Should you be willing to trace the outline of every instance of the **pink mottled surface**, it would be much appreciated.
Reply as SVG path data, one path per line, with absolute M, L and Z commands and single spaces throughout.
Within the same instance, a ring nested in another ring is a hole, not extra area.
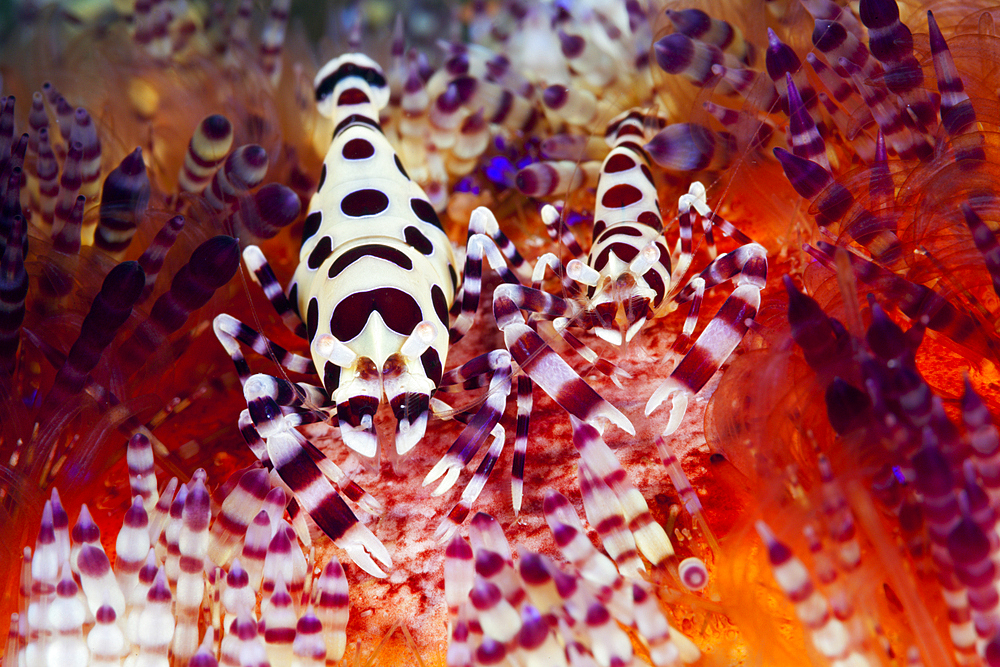
M 385 460 L 378 475 L 364 471 L 354 458 L 347 455 L 335 432 L 320 436 L 326 427 L 314 427 L 309 436 L 373 495 L 386 503 L 386 514 L 367 523 L 392 553 L 394 567 L 387 579 L 377 580 L 362 572 L 324 538 L 319 538 L 320 549 L 332 549 L 346 566 L 351 584 L 351 620 L 348 629 L 349 644 L 374 647 L 399 623 L 407 627 L 417 651 L 427 664 L 443 664 L 447 641 L 447 613 L 444 599 L 443 550 L 433 539 L 434 530 L 460 496 L 482 452 L 463 473 L 455 487 L 439 498 L 430 497 L 434 486 L 420 486 L 425 475 L 460 432 L 461 424 L 432 420 L 424 440 L 406 459 L 398 476 Z M 624 354 L 587 334 L 583 339 L 634 376 L 621 389 L 596 371 L 585 375 L 592 386 L 630 418 L 636 429 L 635 438 L 611 425 L 606 428 L 605 438 L 644 495 L 655 517 L 665 524 L 669 505 L 677 502 L 677 495 L 656 453 L 654 437 L 666 424 L 669 402 L 648 419 L 642 414 L 647 398 L 680 358 L 670 351 L 681 316 L 676 314 L 646 327 Z M 523 506 L 516 518 L 511 508 L 510 477 L 516 405 L 512 395 L 503 420 L 508 435 L 504 451 L 473 511 L 485 511 L 498 519 L 512 545 L 552 554 L 556 550 L 542 513 L 544 491 L 554 488 L 568 497 L 584 517 L 577 479 L 576 453 L 567 414 L 536 387 L 526 465 Z M 704 411 L 714 380 L 703 394 L 692 399 L 686 417 L 672 442 L 680 456 L 690 461 L 705 459 Z M 447 363 L 449 368 L 503 343 L 484 308 L 471 335 L 454 348 Z M 393 665 L 412 651 L 402 633 L 397 631 L 388 643 Z M 474 395 L 443 396 L 454 406 L 470 401 Z M 391 435 L 392 424 L 383 419 L 384 434 Z M 362 660 L 373 658 L 368 647 L 360 652 Z M 468 537 L 468 519 L 461 528 L 461 535 Z M 379 653 L 379 660 L 388 659 L 387 653 Z

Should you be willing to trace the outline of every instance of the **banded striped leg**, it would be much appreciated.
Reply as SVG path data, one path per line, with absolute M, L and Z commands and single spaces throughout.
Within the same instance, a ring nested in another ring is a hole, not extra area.
M 523 494 L 523 477 L 532 402 L 533 371 L 547 375 L 541 386 L 557 403 L 582 420 L 593 419 L 598 415 L 604 416 L 623 429 L 633 434 L 631 423 L 619 412 L 596 393 L 546 343 L 520 313 L 521 308 L 551 319 L 566 316 L 571 306 L 570 302 L 542 291 L 520 285 L 503 284 L 494 292 L 494 315 L 498 326 L 504 331 L 506 345 L 527 375 L 518 376 L 517 421 L 511 483 L 513 509 L 518 514 Z M 621 371 L 612 365 L 600 366 L 597 356 L 565 330 L 564 335 L 577 352 L 613 377 Z M 462 387 L 476 386 L 471 378 L 462 376 Z M 508 327 L 521 331 L 515 339 L 508 337 Z M 521 346 L 522 338 L 525 343 L 534 346 L 534 351 L 525 354 L 526 348 Z M 539 354 L 542 358 L 541 364 L 535 366 Z M 588 352 L 594 357 L 589 359 L 584 352 Z
M 495 292 L 493 304 L 496 323 L 503 332 L 506 346 L 521 369 L 551 397 L 561 407 L 581 421 L 596 424 L 598 417 L 603 417 L 631 435 L 635 434 L 634 427 L 626 417 L 598 394 L 528 325 L 520 311 L 519 304 L 535 299 L 546 304 L 546 312 L 565 314 L 564 301 L 545 293 L 514 285 L 500 285 Z
M 536 316 L 553 321 L 554 329 L 578 355 L 621 387 L 621 379 L 631 377 L 627 372 L 601 357 L 588 346 L 567 330 L 568 325 L 573 322 L 577 308 L 573 302 L 540 290 L 537 284 L 531 288 L 518 285 L 503 285 L 505 298 L 513 302 L 519 310 L 523 310 L 529 313 L 528 325 L 533 329 L 537 328 Z
M 688 193 L 679 199 L 679 212 L 688 212 L 687 234 L 690 238 L 693 215 L 689 210 L 693 209 L 701 217 L 704 233 L 709 246 L 710 255 L 714 260 L 717 254 L 713 232 L 713 227 L 718 227 L 720 231 L 737 242 L 744 245 L 753 243 L 752 239 L 708 206 L 707 201 L 707 191 L 702 183 L 695 181 L 690 185 Z M 684 237 L 684 225 L 682 222 L 681 236 L 682 242 Z M 677 277 L 681 277 L 684 273 L 675 273 Z M 688 245 L 690 253 L 690 241 Z
M 435 538 L 439 544 L 443 544 L 450 540 L 459 526 L 469 514 L 472 506 L 484 487 L 493 468 L 501 455 L 505 440 L 505 433 L 503 428 L 500 424 L 496 424 L 490 433 L 493 440 L 486 454 L 481 461 L 472 478 L 466 486 L 459 501 L 441 522 L 435 531 Z
M 339 547 L 343 548 L 359 567 L 376 578 L 387 575 L 372 558 L 373 555 L 385 569 L 391 569 L 392 563 L 387 549 L 365 525 L 360 523 L 350 508 L 314 461 L 303 445 L 304 437 L 292 428 L 266 439 L 267 453 L 278 474 L 291 490 L 296 498 L 317 524 Z
M 291 352 L 272 342 L 265 336 L 227 314 L 220 314 L 212 324 L 217 337 L 236 365 L 242 386 L 250 377 L 249 367 L 239 347 L 240 341 L 262 356 L 269 357 L 289 371 L 315 375 L 317 370 L 311 360 Z M 255 246 L 248 246 L 242 254 L 253 279 L 260 286 L 277 313 L 290 331 L 305 339 L 305 327 L 292 308 L 263 253 Z M 324 393 L 324 399 L 316 404 L 321 405 L 327 401 Z
M 276 408 L 273 413 L 268 413 L 266 408 L 252 400 L 259 395 L 266 395 L 270 387 L 272 398 L 286 401 L 289 408 L 298 408 L 303 405 L 300 399 L 310 396 L 317 406 L 328 404 L 328 399 L 322 389 L 304 384 L 295 384 L 269 376 L 260 374 L 252 376 L 247 362 L 240 347 L 240 342 L 259 354 L 273 359 L 281 366 L 292 372 L 315 375 L 316 371 L 311 360 L 286 350 L 255 330 L 224 312 L 214 319 L 213 328 L 217 338 L 229 354 L 235 366 L 248 403 L 248 414 L 254 427 L 254 437 L 262 440 L 256 429 L 260 428 L 268 435 L 290 426 L 311 423 L 321 420 L 319 416 L 310 416 L 313 410 L 294 410 L 294 417 Z M 257 457 L 264 463 L 265 447 L 256 448 L 245 432 L 245 438 Z
M 690 281 L 675 298 L 679 303 L 691 300 L 699 289 L 710 289 L 725 282 L 735 279 L 737 284 L 747 283 L 764 285 L 766 277 L 766 249 L 753 241 L 719 257 L 711 263 L 695 278 Z M 696 282 L 699 278 L 704 281 L 703 288 Z
M 601 372 L 612 379 L 617 386 L 621 387 L 621 378 L 630 378 L 628 373 L 602 358 L 588 346 L 567 330 L 570 320 L 561 316 L 551 316 L 547 319 L 558 318 L 562 319 L 554 327 L 558 333 L 575 352 Z M 582 265 L 586 254 L 567 227 L 560 230 L 559 225 L 561 218 L 556 208 L 547 204 L 541 209 L 541 215 L 550 236 L 554 240 L 559 240 L 569 251 L 573 257 L 570 262 L 574 266 Z M 534 268 L 532 276 L 532 289 L 541 290 L 546 268 L 550 268 L 557 276 L 561 276 L 564 293 L 575 296 L 582 294 L 581 284 L 574 280 L 564 268 L 559 258 L 552 253 L 546 253 L 539 258 Z M 532 299 L 528 299 L 521 308 L 529 311 L 528 324 L 534 326 L 538 315 L 546 316 L 544 312 L 531 310 Z
M 260 435 L 265 438 L 287 427 L 292 427 L 326 420 L 326 412 L 311 407 L 321 408 L 328 406 L 329 398 L 322 388 L 303 383 L 297 383 L 263 374 L 255 374 L 248 379 L 244 386 L 244 393 L 250 415 Z
M 362 509 L 372 514 L 382 514 L 386 508 L 359 484 L 353 480 L 311 442 L 304 438 L 300 441 L 303 449 L 336 487 L 339 492 L 344 494 L 351 502 L 355 503 Z M 248 409 L 240 413 L 239 424 L 240 433 L 247 444 L 266 469 L 273 471 L 274 467 L 267 452 L 267 445 L 260 436 Z M 277 480 L 280 485 L 286 486 L 279 476 Z M 308 539 L 303 539 L 303 543 L 308 544 Z
M 446 373 L 438 388 L 446 392 L 453 388 L 481 387 L 488 376 L 489 385 L 484 404 L 474 415 L 446 453 L 424 479 L 423 485 L 427 485 L 444 476 L 432 495 L 437 497 L 450 489 L 455 483 L 461 471 L 475 456 L 487 438 L 492 436 L 492 443 L 463 492 L 460 500 L 438 527 L 434 536 L 442 543 L 446 542 L 465 519 L 485 484 L 502 451 L 505 440 L 505 431 L 499 423 L 511 388 L 511 356 L 506 350 L 495 350 L 471 360 L 462 366 Z M 519 411 L 519 425 L 522 417 Z
M 506 350 L 495 350 L 471 360 L 444 375 L 438 389 L 446 392 L 463 388 L 481 387 L 489 377 L 489 386 L 483 406 L 475 413 L 446 453 L 424 478 L 423 485 L 427 485 L 444 476 L 432 495 L 437 497 L 449 490 L 455 483 L 461 471 L 474 457 L 487 437 L 492 434 L 496 437 L 495 431 L 500 430 L 499 440 L 503 442 L 502 428 L 497 428 L 511 389 L 511 356 Z
M 588 346 L 571 333 L 563 326 L 555 326 L 556 330 L 563 339 L 573 350 L 577 354 L 588 362 L 598 371 L 612 380 L 618 388 L 623 388 L 622 379 L 628 379 L 632 377 L 628 372 L 609 361 L 601 357 Z M 567 319 L 566 324 L 570 323 Z
M 686 290 L 690 289 L 690 307 L 681 332 L 675 340 L 672 346 L 673 350 L 679 352 L 686 351 L 697 324 L 704 296 L 705 288 L 705 280 L 700 276 L 696 276 L 690 280 L 684 289 Z
M 702 504 L 697 494 L 674 452 L 663 436 L 657 436 L 656 441 L 657 450 L 682 503 L 687 511 L 696 520 L 714 553 L 719 554 L 721 549 L 707 521 Z
M 581 464 L 594 477 L 606 486 L 620 505 L 622 513 L 615 516 L 627 530 L 632 532 L 635 542 L 642 554 L 656 566 L 675 552 L 663 528 L 653 518 L 641 493 L 631 482 L 612 451 L 605 443 L 596 429 L 571 417 L 574 431 L 573 442 L 581 458 Z M 613 503 L 607 506 L 607 511 L 611 512 Z M 584 500 L 587 507 L 587 496 Z
M 672 275 L 671 284 L 677 284 L 690 267 L 693 255 L 693 223 L 696 215 L 701 218 L 703 232 L 707 240 L 709 255 L 714 260 L 718 257 L 712 228 L 717 227 L 726 235 L 741 244 L 752 244 L 753 240 L 710 208 L 707 202 L 707 192 L 705 187 L 700 181 L 693 181 L 689 187 L 689 191 L 678 199 L 679 227 L 679 257 Z
M 465 264 L 463 271 L 463 282 L 455 301 L 461 304 L 461 311 L 450 329 L 450 342 L 454 344 L 466 335 L 471 328 L 479 305 L 482 288 L 482 264 L 484 255 L 491 268 L 497 272 L 503 282 L 518 285 L 522 283 L 516 274 L 526 274 L 526 263 L 512 243 L 499 229 L 498 223 L 490 210 L 484 207 L 477 207 L 470 216 Z M 513 268 L 513 272 L 508 266 L 508 261 Z
M 513 245 L 499 229 L 495 218 L 489 209 L 482 207 L 475 210 L 470 218 L 468 246 L 461 293 L 455 300 L 462 303 L 461 312 L 452 327 L 451 342 L 455 343 L 463 337 L 471 327 L 480 302 L 482 276 L 482 258 L 486 257 L 490 265 L 499 275 L 503 282 L 522 290 L 526 290 L 515 273 L 523 273 L 526 264 Z M 569 309 L 568 303 L 558 297 L 550 296 L 539 289 L 547 265 L 558 273 L 561 266 L 560 260 L 550 253 L 543 256 L 535 266 L 532 275 L 533 290 L 529 293 L 533 297 L 525 297 L 525 309 L 538 314 L 549 315 L 548 319 L 565 316 Z M 608 365 L 600 364 L 598 356 L 573 337 L 567 334 L 567 341 L 582 357 L 610 375 Z M 546 205 L 543 209 L 543 219 L 552 224 L 552 217 L 558 218 L 558 213 L 554 207 Z M 512 264 L 514 271 L 508 268 L 504 258 Z
M 542 207 L 540 213 L 542 220 L 546 227 L 547 232 L 551 239 L 559 243 L 560 247 L 565 247 L 574 259 L 583 260 L 587 254 L 579 244 L 568 226 L 562 225 L 562 219 L 558 209 L 548 203 Z
M 601 372 L 611 378 L 616 385 L 622 387 L 620 377 L 628 378 L 630 375 L 610 362 L 602 358 L 588 346 L 571 333 L 565 327 L 572 321 L 564 317 L 559 317 L 560 323 L 554 323 L 553 328 L 575 352 Z M 541 286 L 545 273 L 545 268 L 551 268 L 555 274 L 563 276 L 562 284 L 564 289 L 569 293 L 577 294 L 581 292 L 577 283 L 562 270 L 560 261 L 553 253 L 546 253 L 539 258 L 534 269 L 532 279 L 532 289 L 541 293 Z M 528 324 L 534 328 L 538 326 L 538 321 L 544 318 L 544 313 L 536 311 L 531 313 L 530 304 L 536 300 L 526 298 L 526 305 L 521 307 L 529 311 Z
M 342 493 L 350 500 L 369 513 L 379 515 L 384 512 L 384 507 L 381 502 L 372 496 L 362 487 L 355 482 L 341 469 L 321 451 L 307 439 L 302 439 L 302 445 L 304 450 L 336 487 L 338 491 Z M 266 468 L 274 469 L 268 456 L 265 442 L 260 436 L 250 416 L 249 410 L 243 410 L 239 418 L 239 428 L 246 442 Z
M 512 504 L 515 515 L 518 515 L 522 503 L 524 472 L 526 457 L 528 434 L 528 429 L 533 402 L 532 391 L 533 385 L 529 377 L 525 375 L 518 375 L 517 380 L 517 416 L 511 480 Z
M 765 286 L 767 265 L 765 248 L 752 242 L 718 258 L 699 276 L 708 288 L 733 278 L 737 286 L 668 378 L 654 392 L 648 401 L 645 410 L 647 416 L 668 398 L 673 397 L 669 419 L 663 435 L 668 435 L 677 430 L 686 411 L 688 399 L 699 391 L 730 356 L 749 328 L 747 323 L 755 318 L 760 302 L 760 291 Z M 677 299 L 683 300 L 689 290 L 686 286 Z M 691 288 L 692 297 L 698 288 Z
M 292 372 L 316 375 L 316 370 L 312 360 L 293 353 L 274 343 L 265 336 L 230 315 L 223 313 L 216 317 L 212 325 L 217 338 L 234 362 L 242 385 L 245 385 L 251 374 L 247 363 L 240 348 L 240 342 L 253 350 L 258 354 L 272 359 L 281 366 Z
M 545 268 L 551 269 L 552 273 L 557 276 L 562 276 L 564 289 L 568 283 L 572 283 L 572 280 L 566 276 L 566 272 L 560 259 L 554 253 L 546 253 L 538 258 L 532 272 L 532 287 L 540 291 L 546 274 Z
M 359 567 L 376 577 L 386 576 L 372 556 L 388 569 L 392 567 L 388 551 L 369 529 L 361 523 L 341 496 L 340 492 L 369 512 L 380 513 L 384 507 L 352 480 L 307 439 L 297 432 L 284 417 L 269 420 L 267 425 L 269 436 L 261 439 L 249 409 L 240 414 L 240 432 L 260 461 L 276 475 L 280 486 L 286 488 L 317 524 L 339 547 L 343 548 Z M 262 391 L 249 401 L 258 411 L 274 415 L 281 415 L 280 409 L 274 399 Z M 276 385 L 284 381 L 256 374 L 246 385 L 252 389 L 275 389 L 263 380 L 274 380 Z M 298 536 L 308 545 L 308 534 Z
M 559 246 L 567 249 L 573 260 L 585 261 L 587 253 L 583 249 L 569 228 L 562 224 L 562 218 L 559 212 L 554 206 L 547 204 L 542 207 L 540 214 L 548 234 L 552 240 L 558 242 Z M 581 293 L 580 285 L 568 276 L 567 272 L 561 269 L 561 261 L 551 253 L 546 253 L 536 264 L 533 276 L 533 287 L 540 289 L 539 283 L 543 275 L 545 264 L 548 264 L 557 275 L 561 276 L 563 289 L 568 294 L 575 295 Z
M 671 285 L 676 285 L 689 269 L 693 259 L 693 222 L 696 214 L 709 214 L 710 210 L 707 205 L 707 194 L 703 185 L 698 181 L 694 181 L 689 187 L 689 191 L 678 199 L 678 222 L 679 226 L 678 239 L 678 258 L 671 276 Z M 710 250 L 714 259 L 714 244 Z
M 476 358 L 442 376 L 438 389 L 445 392 L 482 387 L 490 379 L 486 402 L 466 423 L 466 427 L 447 452 L 424 479 L 424 486 L 444 476 L 432 495 L 441 495 L 453 486 L 462 470 L 474 457 L 487 437 L 492 435 L 493 442 L 464 491 L 460 501 L 438 528 L 437 538 L 447 540 L 468 513 L 502 451 L 505 435 L 499 421 L 511 389 L 511 361 L 509 352 L 497 350 Z M 461 289 L 454 302 L 462 307 L 450 330 L 450 343 L 456 343 L 471 329 L 479 305 L 482 288 L 482 268 L 484 256 L 505 283 L 521 286 L 521 282 L 515 272 L 524 273 L 527 265 L 514 246 L 501 231 L 492 212 L 480 206 L 470 216 L 466 256 Z M 523 478 L 523 451 L 526 446 L 527 424 L 531 406 L 529 385 L 525 400 L 523 383 L 519 380 L 517 444 L 520 457 L 515 451 L 515 470 L 520 460 L 521 471 L 517 478 Z M 519 510 L 520 494 L 515 493 L 515 511 Z
M 304 340 L 308 339 L 306 327 L 294 309 L 293 305 L 286 295 L 264 255 L 257 246 L 249 245 L 243 252 L 243 258 L 251 274 L 252 280 L 259 285 L 274 309 L 288 329 Z
M 371 556 L 387 568 L 391 568 L 391 560 L 385 547 L 357 518 L 329 480 L 333 479 L 341 488 L 350 488 L 353 495 L 365 500 L 370 507 L 378 508 L 377 502 L 348 480 L 342 471 L 294 429 L 295 425 L 317 421 L 323 414 L 303 407 L 309 402 L 322 406 L 329 402 L 325 392 L 318 387 L 291 382 L 261 374 L 250 376 L 249 368 L 240 348 L 241 342 L 260 354 L 271 356 L 282 366 L 294 372 L 315 374 L 312 361 L 285 350 L 254 330 L 228 315 L 222 313 L 213 322 L 216 335 L 236 365 L 248 404 L 248 409 L 241 417 L 240 430 L 257 457 L 276 474 L 321 529 L 339 546 L 344 549 L 359 567 L 376 577 L 387 576 Z

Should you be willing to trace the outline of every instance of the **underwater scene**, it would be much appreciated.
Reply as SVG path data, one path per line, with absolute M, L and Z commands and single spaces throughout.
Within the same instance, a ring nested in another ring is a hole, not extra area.
M 0 8 L 0 527 L 0 630 L 8 628 L 1 664 L 24 667 L 405 665 L 510 667 L 1000 665 L 1000 64 L 999 9 L 986 3 L 805 0 L 675 2 L 608 0 L 324 3 L 175 0 L 28 0 Z

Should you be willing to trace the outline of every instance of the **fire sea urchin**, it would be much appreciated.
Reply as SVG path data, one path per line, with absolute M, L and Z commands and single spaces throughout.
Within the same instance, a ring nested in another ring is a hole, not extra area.
M 0 451 L 0 559 L 9 629 L 4 665 L 467 665 L 1000 664 L 997 410 L 1000 288 L 996 73 L 1000 52 L 992 8 L 798 0 L 693 7 L 636 0 L 583 3 L 467 2 L 440 12 L 415 4 L 393 23 L 387 3 L 362 3 L 331 14 L 277 0 L 259 17 L 254 6 L 137 0 L 133 5 L 19 5 L 0 56 Z

